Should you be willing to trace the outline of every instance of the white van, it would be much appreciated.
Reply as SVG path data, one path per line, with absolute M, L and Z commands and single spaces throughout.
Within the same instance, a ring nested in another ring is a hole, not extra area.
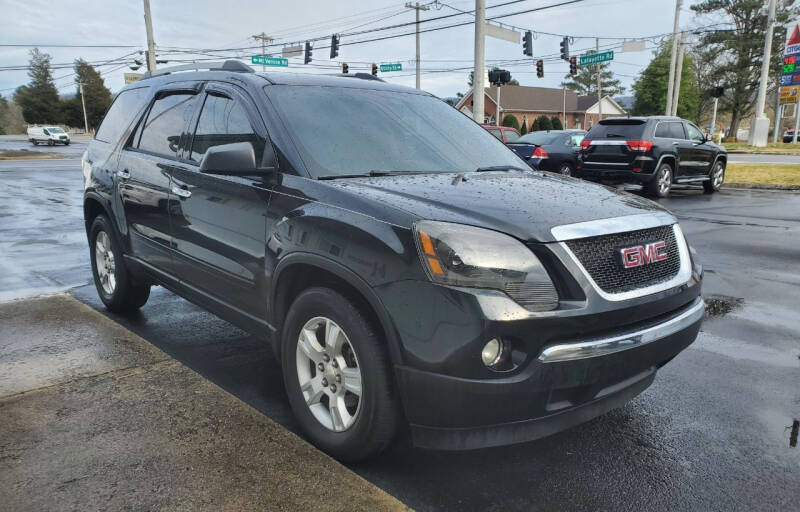
M 33 145 L 37 145 L 40 143 L 45 143 L 52 146 L 58 143 L 69 145 L 70 141 L 69 135 L 59 127 L 55 126 L 36 126 L 27 128 L 27 133 L 29 140 Z

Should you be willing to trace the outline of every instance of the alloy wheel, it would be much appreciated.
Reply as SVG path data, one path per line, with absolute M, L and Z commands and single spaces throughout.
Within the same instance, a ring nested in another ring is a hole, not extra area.
M 301 329 L 297 342 L 296 357 L 296 369 L 301 392 L 305 401 L 311 412 L 318 422 L 328 429 L 335 432 L 343 432 L 352 426 L 356 420 L 361 408 L 362 396 L 362 377 L 356 354 L 346 334 L 338 324 L 326 317 L 313 317 Z
M 97 235 L 95 243 L 95 261 L 98 279 L 104 292 L 109 295 L 113 295 L 116 286 L 115 261 L 110 239 L 105 231 L 100 231 Z
M 714 189 L 719 189 L 724 181 L 724 168 L 722 164 L 718 163 L 715 167 L 712 177 L 712 182 Z
M 665 167 L 659 175 L 658 180 L 658 187 L 659 195 L 663 196 L 667 194 L 670 188 L 671 184 L 671 171 Z
M 571 169 L 569 165 L 568 164 L 564 164 L 560 169 L 560 174 L 561 174 L 565 176 L 571 176 Z

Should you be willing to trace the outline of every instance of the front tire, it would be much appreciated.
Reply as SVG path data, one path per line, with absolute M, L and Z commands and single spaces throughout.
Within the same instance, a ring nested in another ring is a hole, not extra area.
M 711 172 L 709 180 L 703 182 L 704 193 L 708 194 L 712 194 L 719 191 L 724 181 L 725 173 L 725 166 L 723 162 L 717 162 Z
M 332 289 L 317 287 L 302 292 L 291 306 L 285 320 L 282 337 L 282 365 L 285 385 L 290 404 L 299 423 L 311 442 L 335 458 L 345 461 L 361 460 L 376 455 L 390 444 L 395 434 L 399 420 L 398 404 L 394 390 L 390 363 L 384 347 L 384 341 L 361 308 L 354 302 Z
M 560 166 L 559 170 L 559 174 L 560 174 L 564 176 L 572 176 L 573 173 L 571 165 L 569 163 L 565 163 Z
M 47 145 L 50 146 L 54 146 L 55 144 L 55 142 L 51 139 L 50 138 L 47 142 Z
M 122 250 L 115 236 L 110 222 L 105 215 L 98 215 L 92 223 L 89 239 L 90 243 L 90 252 L 94 281 L 99 295 L 106 308 L 115 313 L 123 313 L 136 310 L 143 306 L 148 300 L 150 291 L 150 285 L 146 283 L 135 283 L 125 266 Z
M 668 197 L 672 183 L 672 167 L 668 164 L 662 164 L 657 170 L 651 182 L 647 183 L 645 189 L 649 195 L 659 198 L 664 198 Z

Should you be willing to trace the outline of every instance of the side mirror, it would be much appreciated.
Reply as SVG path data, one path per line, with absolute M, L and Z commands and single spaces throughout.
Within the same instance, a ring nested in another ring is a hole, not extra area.
M 239 142 L 235 143 L 219 145 L 208 148 L 201 161 L 199 169 L 201 173 L 225 175 L 250 175 L 259 174 L 256 165 L 254 148 L 250 142 Z

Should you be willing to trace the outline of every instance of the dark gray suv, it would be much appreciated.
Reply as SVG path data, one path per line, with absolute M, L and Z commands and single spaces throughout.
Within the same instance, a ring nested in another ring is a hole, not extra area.
M 468 118 L 428 93 L 384 83 L 370 75 L 332 76 L 260 73 L 230 60 L 207 71 L 168 68 L 120 91 L 84 156 L 86 229 L 97 292 L 110 310 L 121 313 L 143 307 L 154 284 L 162 286 L 270 342 L 281 363 L 289 403 L 310 440 L 341 460 L 369 457 L 386 447 L 405 423 L 416 445 L 447 449 L 472 449 L 535 439 L 584 422 L 630 400 L 652 383 L 658 369 L 694 341 L 705 310 L 700 294 L 702 270 L 673 215 L 648 200 L 575 179 L 531 170 L 516 154 Z

